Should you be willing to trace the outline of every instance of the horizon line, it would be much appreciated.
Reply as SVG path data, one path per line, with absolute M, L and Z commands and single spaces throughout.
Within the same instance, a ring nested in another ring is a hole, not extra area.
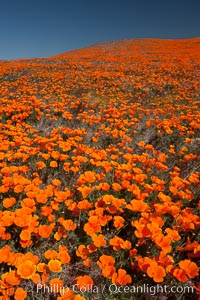
M 25 57 L 13 59 L 0 59 L 0 62 L 8 62 L 24 60 L 41 59 L 46 59 L 58 56 L 69 53 L 75 51 L 85 49 L 99 45 L 108 43 L 124 41 L 139 40 L 156 40 L 175 41 L 180 41 L 191 40 L 200 39 L 200 36 L 195 36 L 195 37 L 177 38 L 166 38 L 158 37 L 160 38 L 150 37 L 145 37 L 129 38 L 115 39 L 111 40 L 107 40 L 99 42 L 78 48 L 77 48 L 63 52 L 54 55 L 39 57 Z

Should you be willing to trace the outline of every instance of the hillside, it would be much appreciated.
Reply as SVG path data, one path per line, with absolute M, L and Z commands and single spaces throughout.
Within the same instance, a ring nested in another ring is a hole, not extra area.
M 200 46 L 200 38 L 180 40 L 154 39 L 147 38 L 145 39 L 136 39 L 118 40 L 110 41 L 103 43 L 96 44 L 85 48 L 72 51 L 55 56 L 51 57 L 57 59 L 70 58 L 85 59 L 92 60 L 94 57 L 96 61 L 99 61 L 103 56 L 104 60 L 108 60 L 110 56 L 120 57 L 125 59 L 128 57 L 137 57 L 143 54 L 145 58 L 149 57 L 154 54 L 154 60 L 156 55 L 161 56 L 161 60 L 165 60 L 164 54 L 168 57 L 171 55 L 178 55 L 182 54 L 184 56 L 180 59 L 184 59 L 187 55 L 189 60 L 193 57 L 198 58 L 199 54 Z M 104 56 L 108 55 L 108 57 Z M 153 57 L 150 58 L 153 59 Z
M 197 300 L 200 295 L 199 269 L 200 265 L 200 108 L 200 38 L 183 40 L 143 39 L 113 41 L 99 44 L 46 58 L 26 59 L 0 62 L 0 299 L 48 299 L 52 300 L 135 299 L 170 299 Z

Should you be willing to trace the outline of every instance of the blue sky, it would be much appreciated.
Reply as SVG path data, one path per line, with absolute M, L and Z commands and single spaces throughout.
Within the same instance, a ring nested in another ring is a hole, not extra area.
M 159 0 L 120 0 L 106 0 L 59 0 L 55 1 L 49 0 L 5 0 L 0 2 L 0 60 L 39 57 L 46 57 L 66 52 L 72 50 L 111 40 L 131 38 L 153 38 L 176 39 L 195 37 L 200 37 L 200 20 L 199 16 L 200 8 L 200 1 Z

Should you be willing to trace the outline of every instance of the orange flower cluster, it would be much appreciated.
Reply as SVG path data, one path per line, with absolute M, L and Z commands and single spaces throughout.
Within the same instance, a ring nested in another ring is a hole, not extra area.
M 200 293 L 199 273 L 200 243 L 199 235 L 200 225 L 200 87 L 199 81 L 200 71 L 200 38 L 174 41 L 148 39 L 128 40 L 106 43 L 45 59 L 35 59 L 15 61 L 0 61 L 0 233 L 0 299 L 30 299 L 34 296 L 25 287 L 28 282 L 34 291 L 38 282 L 42 287 L 59 286 L 58 292 L 50 292 L 59 300 L 69 299 L 84 300 L 90 286 L 110 284 L 125 286 L 137 281 L 141 284 L 148 282 L 153 284 L 162 283 L 175 285 L 181 282 L 194 285 L 196 293 Z M 76 284 L 78 292 L 66 287 L 69 282 Z

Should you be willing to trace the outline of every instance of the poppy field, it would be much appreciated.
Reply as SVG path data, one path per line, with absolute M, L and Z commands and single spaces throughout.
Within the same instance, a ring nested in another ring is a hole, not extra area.
M 184 40 L 139 39 L 108 42 L 51 57 L 8 61 L 0 61 L 0 300 L 46 299 L 69 300 L 116 299 L 200 299 L 200 90 L 200 38 Z M 166 296 L 162 291 L 155 295 L 120 292 L 113 292 L 108 288 L 127 287 L 148 285 L 152 286 L 163 285 L 178 287 L 191 286 L 194 293 L 169 292 Z

